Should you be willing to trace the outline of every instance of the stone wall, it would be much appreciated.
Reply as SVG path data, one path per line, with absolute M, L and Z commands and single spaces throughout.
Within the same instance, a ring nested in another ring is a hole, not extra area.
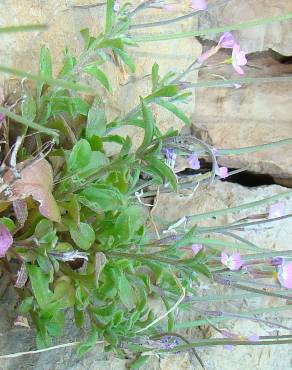
M 196 96 L 185 109 L 192 118 L 192 132 L 203 137 L 218 148 L 256 145 L 292 136 L 292 124 L 291 83 L 246 86 L 236 90 L 229 88 L 202 90 L 196 90 Z M 39 49 L 43 43 L 49 46 L 53 57 L 55 74 L 61 66 L 64 47 L 68 46 L 76 56 L 82 51 L 82 40 L 78 31 L 88 26 L 93 34 L 102 31 L 103 24 L 104 6 L 86 6 L 96 4 L 98 0 L 0 0 L 0 24 L 49 23 L 49 31 L 5 35 L 1 36 L 0 51 L 0 63 L 31 72 L 37 73 Z M 148 76 L 155 61 L 161 66 L 161 73 L 170 70 L 181 71 L 201 53 L 202 47 L 195 38 L 147 44 L 132 50 L 132 55 L 137 61 L 137 71 L 133 76 L 111 64 L 107 67 L 114 90 L 113 96 L 106 96 L 109 116 L 124 114 L 137 104 L 139 94 L 146 94 L 151 86 Z M 159 215 L 166 217 L 184 215 L 187 209 L 191 212 L 202 212 L 243 203 L 286 190 L 277 186 L 248 190 L 240 186 L 226 183 L 217 183 L 205 194 L 198 193 L 189 202 L 175 197 L 162 196 L 159 200 Z M 251 369 L 266 370 L 291 368 L 291 347 L 236 348 L 231 354 L 221 348 L 199 350 L 208 370 Z M 66 349 L 18 359 L 3 360 L 0 364 L 0 370 L 24 369 L 46 370 L 89 369 L 126 369 L 126 361 L 107 356 L 100 347 L 81 359 L 77 359 L 73 349 Z M 231 0 L 224 8 L 207 13 L 199 17 L 199 28 L 217 26 L 286 13 L 292 10 L 292 2 L 285 0 L 280 1 L 274 0 L 247 1 Z M 291 184 L 292 170 L 291 145 L 263 152 L 239 157 L 223 158 L 221 163 L 234 168 L 248 168 L 255 172 L 268 173 Z M 291 21 L 234 32 L 244 49 L 250 53 L 266 51 L 270 48 L 286 56 L 291 55 Z M 0 354 L 34 348 L 34 334 L 31 330 L 13 327 L 13 299 L 10 304 L 2 302 L 0 326 Z M 267 76 L 291 74 L 291 65 L 282 64 L 269 55 L 256 55 L 250 57 L 249 67 L 245 67 L 247 76 Z M 276 237 L 274 231 L 266 230 L 262 233 L 248 234 L 251 241 L 260 245 L 267 245 L 276 250 L 291 249 L 292 225 L 288 221 L 281 225 Z M 174 369 L 185 370 L 196 369 L 200 367 L 187 353 L 160 359 L 155 358 L 144 369 L 167 370 Z M 154 108 L 160 127 L 164 130 L 170 127 L 181 128 L 181 123 L 165 112 Z M 256 330 L 262 335 L 266 329 L 252 322 L 247 324 L 235 319 L 228 328 L 248 333 Z M 200 73 L 199 80 L 215 78 L 212 73 L 220 74 L 227 78 L 236 76 L 230 65 L 217 69 Z M 188 31 L 198 26 L 195 18 L 182 23 L 169 26 L 171 32 Z M 137 21 L 147 22 L 173 16 L 164 12 L 151 11 Z M 141 134 L 136 130 L 123 130 L 123 134 L 130 133 L 138 143 Z M 219 54 L 214 61 L 223 61 L 227 54 Z M 235 303 L 228 309 L 237 310 L 242 307 Z M 69 328 L 67 339 L 71 339 L 73 329 Z M 195 72 L 190 79 L 195 82 L 198 76 Z M 260 302 L 252 302 L 250 307 L 257 307 Z M 1 84 L 7 76 L 1 74 Z M 218 40 L 216 35 L 209 40 Z M 188 314 L 188 319 L 193 319 L 192 314 Z M 292 210 L 291 202 L 286 206 Z M 267 303 L 271 305 L 275 303 L 271 300 Z M 152 32 L 162 32 L 158 29 Z

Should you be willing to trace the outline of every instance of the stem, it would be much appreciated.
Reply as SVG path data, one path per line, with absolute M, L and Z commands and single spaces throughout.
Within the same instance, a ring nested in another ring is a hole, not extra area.
M 230 25 L 222 27 L 212 28 L 195 31 L 166 34 L 150 35 L 142 36 L 134 38 L 134 42 L 148 42 L 170 40 L 187 38 L 212 34 L 224 33 L 224 32 L 250 28 L 260 25 L 268 24 L 276 22 L 288 20 L 292 18 L 292 13 L 288 13 L 283 15 L 250 21 L 244 22 L 237 24 Z
M 201 14 L 205 12 L 206 11 L 210 11 L 210 10 L 223 5 L 226 3 L 230 2 L 230 0 L 221 0 L 223 1 L 218 1 L 214 4 L 207 6 L 209 7 L 205 10 L 199 10 L 193 11 L 185 15 L 177 17 L 171 19 L 148 23 L 136 24 L 130 26 L 129 29 L 138 29 L 145 28 L 158 27 L 183 21 L 183 20 L 191 18 Z

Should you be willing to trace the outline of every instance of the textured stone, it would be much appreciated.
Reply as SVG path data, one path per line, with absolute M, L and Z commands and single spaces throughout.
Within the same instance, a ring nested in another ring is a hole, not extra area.
M 273 83 L 244 85 L 238 89 L 225 87 L 221 88 L 209 88 L 206 93 L 206 89 L 198 89 L 196 93 L 196 112 L 193 118 L 193 133 L 202 137 L 217 148 L 236 148 L 263 144 L 292 137 L 292 107 L 290 100 L 292 85 L 288 82 L 277 82 Z M 241 155 L 222 158 L 219 162 L 223 165 L 235 168 L 245 168 L 254 172 L 271 174 L 277 177 L 287 178 L 292 176 L 292 162 L 291 158 L 292 144 L 282 145 L 264 151 Z M 249 64 L 259 69 L 245 67 L 247 77 L 258 77 L 284 75 L 292 71 L 291 65 L 284 65 L 267 56 L 250 58 Z M 216 69 L 216 74 L 228 78 L 238 78 L 230 65 L 225 65 Z M 201 71 L 199 77 L 200 81 L 208 80 L 214 78 L 209 70 Z M 221 52 L 209 62 L 216 63 L 226 59 L 226 52 Z
M 286 191 L 286 189 L 277 185 L 254 188 L 245 188 L 239 185 L 230 183 L 217 181 L 207 190 L 198 190 L 192 198 L 184 198 L 178 195 L 170 195 L 160 194 L 158 202 L 154 212 L 154 219 L 166 221 L 172 222 L 186 215 L 197 214 L 223 208 L 227 208 L 262 199 Z M 292 351 L 291 345 L 278 346 L 250 347 L 243 346 L 234 348 L 231 353 L 220 346 L 197 350 L 205 365 L 207 370 L 227 370 L 231 369 L 242 370 L 256 369 L 257 370 L 287 369 L 291 367 Z M 177 320 L 183 322 L 189 322 L 203 317 L 195 310 L 217 310 L 236 314 L 242 312 L 265 307 L 285 306 L 285 301 L 272 297 L 257 296 L 238 300 L 237 299 L 205 303 L 198 301 L 194 303 L 193 309 L 182 311 L 177 315 Z M 276 223 L 274 228 L 264 227 L 237 233 L 260 247 L 276 251 L 291 250 L 292 224 L 292 219 L 287 219 Z M 261 323 L 249 320 L 235 318 L 228 321 L 215 324 L 220 330 L 226 330 L 235 334 L 248 336 L 254 333 L 261 335 L 275 335 L 277 331 L 275 327 L 271 327 Z M 211 219 L 198 223 L 203 226 L 223 225 L 253 214 L 263 213 L 268 210 L 268 206 L 261 206 L 254 209 L 244 210 L 237 214 L 218 217 L 216 221 Z M 205 280 L 198 291 L 198 297 L 214 294 L 218 296 L 230 294 L 231 296 L 236 292 L 232 289 Z M 258 316 L 260 318 L 291 327 L 291 310 L 288 309 L 279 313 L 271 313 Z M 186 332 L 189 338 L 212 337 L 222 338 L 221 334 L 208 326 L 190 328 Z M 284 200 L 286 213 L 292 213 L 292 198 Z M 266 279 L 263 283 L 275 285 L 272 279 Z M 280 334 L 288 334 L 286 330 L 280 329 Z M 236 294 L 245 292 L 237 290 Z M 220 238 L 217 233 L 216 238 Z
M 0 51 L 0 64 L 6 65 L 37 74 L 40 47 L 44 44 L 48 45 L 51 51 L 55 75 L 62 65 L 64 47 L 68 46 L 73 55 L 79 55 L 83 47 L 83 41 L 79 33 L 80 29 L 89 28 L 93 35 L 103 31 L 105 6 L 96 6 L 96 1 L 52 0 L 48 1 L 26 0 L 25 2 L 13 0 L 9 0 L 0 3 L 0 19 L 4 20 L 6 24 L 12 24 L 35 23 L 46 23 L 49 27 L 48 31 L 25 33 L 20 33 L 4 35 L 1 40 Z M 139 96 L 145 96 L 151 93 L 151 68 L 156 61 L 160 67 L 160 75 L 162 76 L 171 70 L 175 72 L 182 72 L 201 52 L 201 44 L 195 39 L 196 38 L 163 42 L 145 43 L 128 51 L 136 64 L 136 72 L 132 75 L 122 66 L 118 67 L 110 60 L 103 69 L 108 73 L 109 79 L 113 87 L 113 95 L 105 97 L 107 113 L 110 120 L 118 115 L 124 115 L 139 103 Z M 171 127 L 179 130 L 183 125 L 180 120 L 164 109 L 154 106 L 153 110 L 160 129 L 164 132 Z M 150 9 L 144 12 L 138 13 L 135 23 L 155 21 L 171 17 L 160 9 Z M 163 28 L 164 32 L 178 32 L 190 30 L 197 26 L 196 19 L 191 19 Z M 118 132 L 125 136 L 129 135 L 134 138 L 134 146 L 137 147 L 143 138 L 143 130 L 127 126 Z M 188 105 L 184 107 L 187 114 L 193 114 L 195 107 L 195 99 L 193 95 Z M 130 31 L 134 35 L 149 33 L 148 29 Z M 189 1 L 185 0 L 183 4 L 182 11 L 186 12 Z M 108 149 L 111 153 L 115 153 L 117 149 L 114 145 L 110 145 Z M 195 83 L 198 74 L 194 72 L 190 79 Z M 157 27 L 152 30 L 153 34 L 161 32 L 161 28 Z M 139 4 L 140 0 L 134 0 L 133 5 Z M 6 76 L 1 73 L 0 82 Z
M 203 14 L 199 18 L 199 25 L 201 29 L 221 27 L 234 24 L 282 15 L 292 12 L 292 2 L 288 0 L 260 0 L 262 1 L 246 0 L 245 1 L 237 0 L 227 1 L 224 6 L 223 5 Z M 247 29 L 239 30 L 234 32 L 238 41 L 244 50 L 249 53 L 254 52 L 267 50 L 271 48 L 277 52 L 284 55 L 292 55 L 292 22 L 288 20 L 283 22 L 276 22 Z M 212 36 L 208 39 L 218 40 L 218 35 Z M 218 1 L 217 0 L 209 0 L 208 3 L 212 4 Z

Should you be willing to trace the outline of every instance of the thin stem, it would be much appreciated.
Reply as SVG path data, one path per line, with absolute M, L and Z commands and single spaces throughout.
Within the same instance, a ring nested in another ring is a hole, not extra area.
M 187 32 L 172 33 L 168 34 L 148 35 L 138 37 L 134 38 L 134 42 L 149 42 L 169 40 L 188 38 L 199 36 L 203 36 L 213 34 L 223 33 L 228 31 L 232 31 L 241 29 L 245 29 L 261 25 L 288 20 L 292 18 L 292 12 L 287 14 L 261 19 L 239 23 L 222 27 L 204 29 L 202 30 Z

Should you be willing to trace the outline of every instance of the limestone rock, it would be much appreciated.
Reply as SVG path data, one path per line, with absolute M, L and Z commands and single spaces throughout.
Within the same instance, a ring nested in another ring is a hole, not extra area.
M 196 112 L 193 118 L 194 134 L 200 135 L 211 144 L 218 148 L 237 148 L 262 144 L 276 141 L 292 137 L 292 107 L 290 103 L 290 98 L 292 86 L 290 82 L 276 82 L 274 83 L 244 85 L 238 89 L 229 87 L 201 89 L 196 90 Z M 253 172 L 270 174 L 276 177 L 288 178 L 292 176 L 292 161 L 290 153 L 292 153 L 292 145 L 288 144 L 253 153 L 221 158 L 219 162 L 223 165 L 233 168 L 245 168 Z M 274 60 L 270 57 L 254 57 L 249 60 L 250 65 L 257 68 L 244 67 L 247 77 L 256 77 L 284 75 L 292 71 L 291 65 L 284 65 Z M 216 74 L 229 79 L 238 77 L 229 64 L 216 69 Z M 199 77 L 200 81 L 215 79 L 209 71 L 201 71 Z M 228 52 L 222 52 L 209 62 L 213 64 L 225 60 Z
M 198 190 L 192 198 L 183 198 L 178 195 L 173 195 L 160 194 L 158 202 L 154 212 L 154 219 L 172 222 L 186 215 L 197 214 L 223 208 L 227 208 L 262 199 L 288 190 L 277 185 L 255 188 L 245 188 L 237 184 L 217 181 L 213 186 L 206 190 Z M 265 307 L 272 307 L 283 306 L 286 310 L 279 313 L 267 313 L 257 317 L 291 327 L 291 311 L 287 302 L 273 297 L 252 296 L 249 292 L 243 300 L 234 298 L 235 293 L 247 293 L 239 290 L 235 290 L 206 281 L 198 291 L 198 298 L 215 294 L 219 300 L 203 302 L 198 299 L 189 310 L 182 311 L 175 316 L 179 322 L 191 322 L 195 320 L 204 318 L 195 310 L 212 310 L 235 314 Z M 291 367 L 292 350 L 290 345 L 277 346 L 246 346 L 235 347 L 231 352 L 219 346 L 202 349 L 196 348 L 205 365 L 207 370 L 227 370 L 232 369 L 239 370 L 286 369 Z M 276 223 L 274 228 L 266 227 L 246 230 L 237 233 L 242 237 L 263 248 L 279 251 L 291 250 L 292 224 L 292 219 L 287 219 Z M 262 335 L 275 335 L 278 329 L 272 326 L 250 320 L 235 318 L 231 320 L 215 323 L 215 326 L 221 330 L 225 330 L 237 335 L 249 336 L 253 334 Z M 198 224 L 202 225 L 223 225 L 253 214 L 263 213 L 268 210 L 268 206 L 261 206 L 254 209 L 244 210 L 237 214 L 219 217 L 215 220 L 210 219 Z M 209 328 L 195 326 L 185 331 L 189 338 L 212 337 L 222 338 L 221 334 L 212 329 L 205 331 Z M 292 213 L 292 198 L 284 201 L 286 214 Z M 221 295 L 228 295 L 233 298 L 220 301 Z M 280 334 L 288 334 L 286 330 L 280 329 Z M 273 281 L 268 278 L 265 282 L 273 285 Z M 250 314 L 251 319 L 255 316 Z
M 220 6 L 200 15 L 199 24 L 201 29 L 221 27 L 229 25 L 271 17 L 291 13 L 292 9 L 292 2 L 285 0 L 263 0 L 259 1 L 249 0 L 242 1 L 240 0 L 226 1 L 224 5 Z M 291 34 L 292 24 L 290 20 L 282 22 L 276 22 L 266 25 L 262 25 L 252 28 L 234 31 L 234 33 L 243 50 L 247 51 L 248 53 L 267 50 L 270 48 L 279 53 L 287 56 L 292 54 L 292 38 Z M 208 39 L 218 40 L 218 35 L 213 35 Z M 208 2 L 210 5 L 218 1 L 216 0 L 209 0 Z

